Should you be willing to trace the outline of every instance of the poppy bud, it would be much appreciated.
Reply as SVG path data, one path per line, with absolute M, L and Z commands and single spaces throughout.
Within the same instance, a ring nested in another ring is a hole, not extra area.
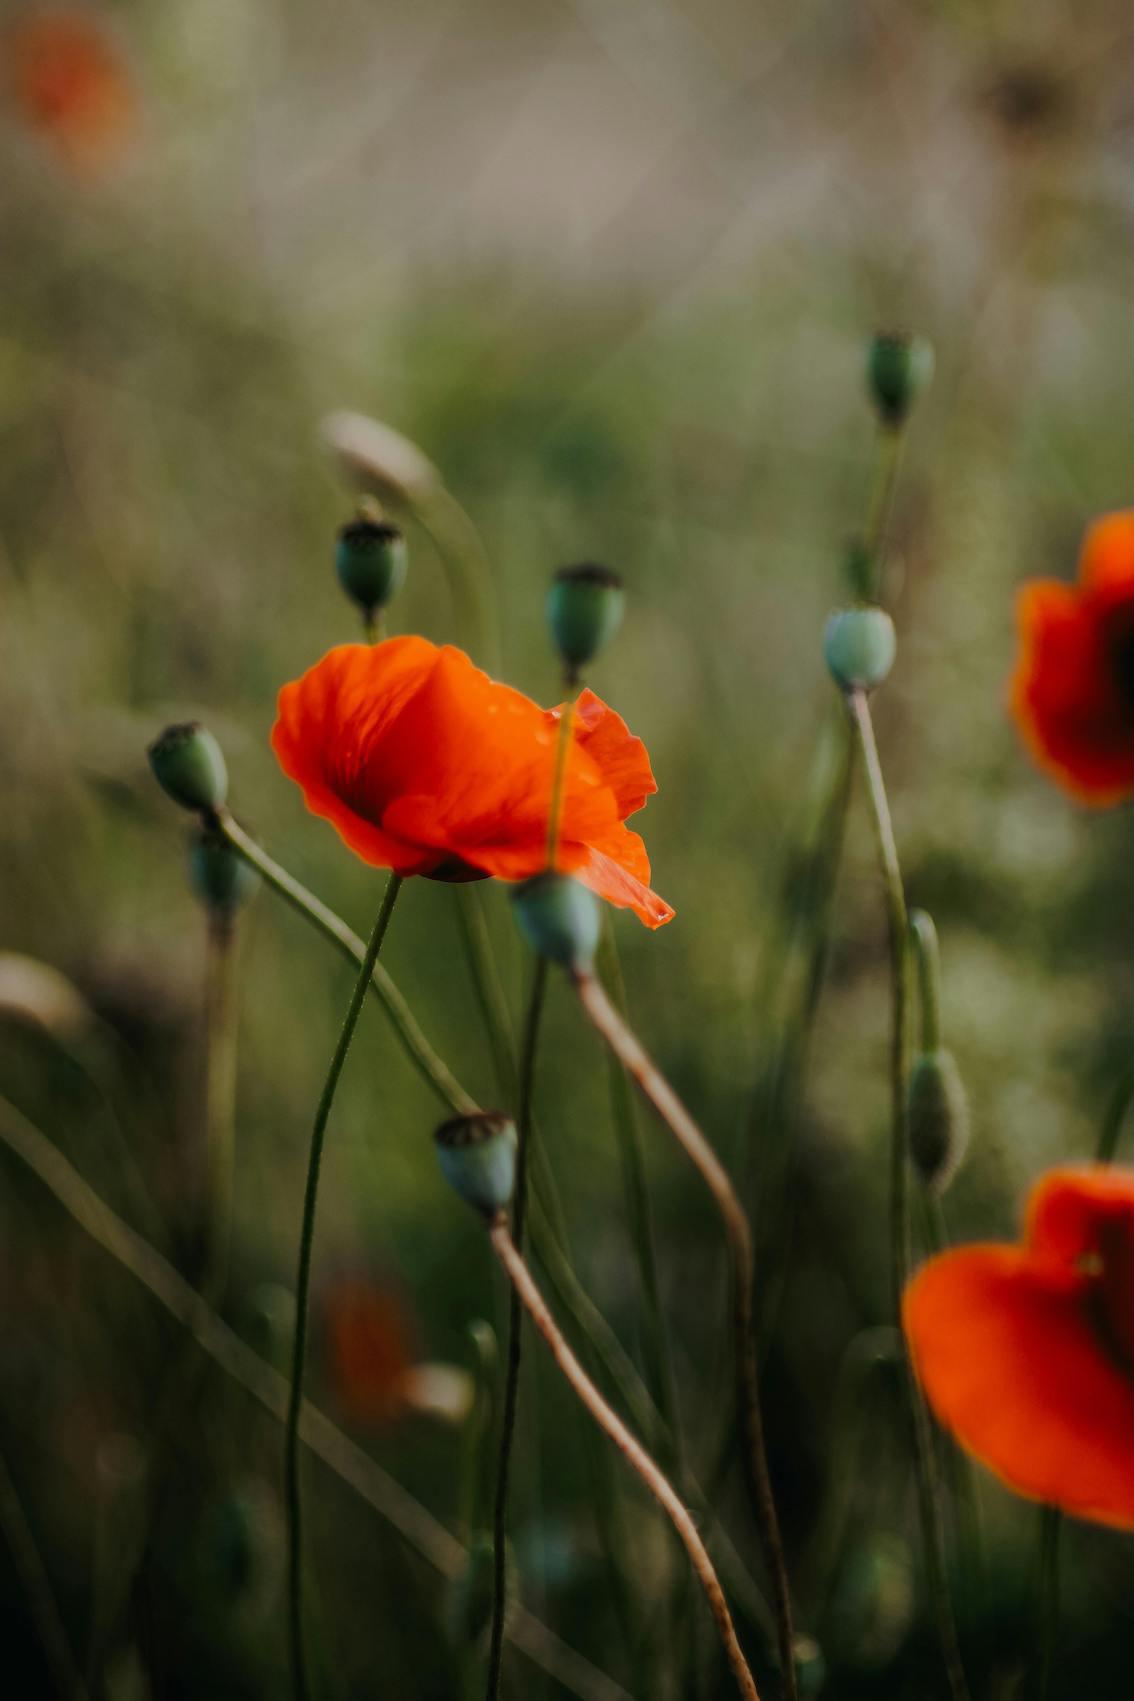
M 836 683 L 845 690 L 870 689 L 883 682 L 892 668 L 896 651 L 895 631 L 889 615 L 876 606 L 862 606 L 836 611 L 828 620 L 824 637 L 824 654 L 828 668 Z
M 209 811 L 221 808 L 227 795 L 228 779 L 224 756 L 214 736 L 198 722 L 169 726 L 148 748 L 149 761 L 156 779 L 168 796 L 183 807 L 195 811 Z
M 552 636 L 571 677 L 596 657 L 615 634 L 621 622 L 624 604 L 623 584 L 620 576 L 608 568 L 592 562 L 562 568 L 556 574 L 548 595 L 547 616 Z
M 402 589 L 407 572 L 407 554 L 404 536 L 398 527 L 383 519 L 376 504 L 363 502 L 356 516 L 339 530 L 335 558 L 336 571 L 343 588 L 368 617 L 387 606 Z
M 463 1569 L 451 1580 L 446 1601 L 446 1626 L 454 1646 L 463 1649 L 475 1648 L 486 1640 L 492 1621 L 494 1601 L 494 1548 L 491 1535 L 480 1531 L 471 1537 Z M 505 1548 L 505 1621 L 507 1625 L 515 1599 L 515 1567 L 510 1547 Z
M 452 1118 L 437 1129 L 434 1137 L 443 1176 L 464 1200 L 489 1219 L 509 1205 L 514 1187 L 517 1137 L 514 1123 L 504 1113 L 478 1112 Z
M 344 474 L 357 486 L 403 506 L 416 507 L 426 504 L 441 485 L 440 474 L 417 446 L 387 424 L 356 413 L 336 412 L 322 421 L 321 434 Z
M 883 423 L 892 428 L 900 427 L 904 423 L 913 404 L 932 379 L 935 364 L 933 347 L 925 337 L 907 333 L 880 333 L 873 338 L 869 347 L 867 368 L 870 391 Z
M 573 971 L 587 972 L 591 968 L 601 932 L 601 913 L 598 901 L 590 890 L 568 876 L 548 870 L 513 887 L 510 895 L 521 930 L 536 952 Z
M 189 866 L 191 882 L 196 895 L 209 909 L 230 917 L 249 900 L 259 885 L 259 877 L 219 832 L 207 826 L 194 828 L 189 841 Z
M 923 1184 L 937 1193 L 943 1192 L 951 1182 L 963 1158 L 969 1139 L 969 1114 L 966 1094 L 954 1057 L 946 1048 L 920 1054 L 914 1061 L 907 1088 L 907 1107 L 910 1153 L 913 1164 Z

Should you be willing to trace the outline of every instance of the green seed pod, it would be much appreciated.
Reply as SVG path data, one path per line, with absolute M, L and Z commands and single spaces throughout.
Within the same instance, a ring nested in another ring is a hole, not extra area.
M 514 1189 L 517 1139 L 514 1122 L 504 1113 L 480 1112 L 451 1118 L 437 1129 L 434 1137 L 442 1174 L 455 1191 L 468 1203 L 490 1219 L 509 1204 Z
M 829 670 L 836 683 L 845 690 L 874 688 L 885 680 L 891 669 L 896 655 L 896 637 L 891 617 L 879 607 L 863 606 L 837 611 L 828 618 L 824 638 L 824 655 Z
M 616 633 L 621 622 L 624 606 L 624 593 L 621 577 L 608 568 L 592 562 L 562 568 L 556 574 L 547 598 L 547 617 L 553 639 L 571 677 L 596 657 Z
M 220 747 L 213 735 L 199 723 L 191 722 L 168 727 L 149 747 L 147 754 L 155 777 L 168 796 L 183 807 L 195 811 L 210 811 L 222 807 L 227 794 L 228 779 L 225 761 Z
M 907 333 L 884 333 L 874 337 L 869 346 L 867 367 L 869 387 L 881 420 L 892 429 L 904 423 L 913 404 L 931 382 L 935 363 L 933 347 L 925 337 Z
M 953 1055 L 946 1048 L 918 1055 L 912 1066 L 907 1091 L 909 1142 L 912 1162 L 923 1184 L 937 1193 L 943 1192 L 953 1179 L 967 1149 L 970 1130 L 967 1096 Z
M 189 867 L 191 883 L 196 894 L 209 910 L 230 919 L 252 896 L 259 885 L 259 876 L 232 847 L 220 832 L 205 825 L 192 830 L 189 842 Z
M 513 887 L 510 895 L 521 930 L 536 952 L 573 971 L 588 972 L 592 966 L 601 931 L 601 911 L 598 900 L 590 890 L 568 876 L 548 870 Z
M 407 553 L 405 539 L 399 528 L 383 518 L 376 504 L 364 503 L 355 518 L 342 527 L 338 535 L 335 558 L 337 575 L 348 596 L 369 616 L 386 607 L 402 589 L 407 571 Z
M 450 1582 L 445 1603 L 445 1621 L 448 1634 L 455 1647 L 464 1650 L 475 1649 L 486 1643 L 492 1620 L 494 1600 L 494 1548 L 491 1534 L 479 1531 L 471 1537 L 464 1567 Z M 507 1626 L 515 1602 L 516 1588 L 515 1564 L 509 1544 L 505 1551 L 505 1622 Z

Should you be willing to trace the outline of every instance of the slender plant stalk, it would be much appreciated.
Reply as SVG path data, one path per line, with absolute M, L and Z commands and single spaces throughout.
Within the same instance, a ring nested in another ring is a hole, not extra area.
M 1099 1135 L 1095 1156 L 1099 1164 L 1110 1164 L 1114 1159 L 1127 1114 L 1134 1099 L 1134 1071 L 1129 1071 L 1119 1082 L 1110 1099 Z
M 564 705 L 559 719 L 555 751 L 551 795 L 548 820 L 547 849 L 547 868 L 554 870 L 557 863 L 568 754 L 572 738 L 574 715 L 574 703 L 570 701 Z
M 1048 1701 L 1060 1613 L 1060 1577 L 1059 1550 L 1063 1519 L 1059 1510 L 1052 1506 L 1044 1506 L 1041 1511 L 1038 1600 L 1036 1701 Z
M 641 1134 L 627 1073 L 612 1051 L 607 1059 L 613 1120 L 622 1162 L 623 1191 L 638 1266 L 644 1317 L 643 1344 L 653 1398 L 671 1434 L 672 1462 L 680 1477 L 683 1472 L 683 1455 L 672 1358 L 661 1305 L 654 1226 Z M 607 916 L 604 925 L 598 956 L 598 972 L 614 1007 L 625 1020 L 627 1012 L 626 995 L 614 933 Z
M 914 910 L 909 917 L 909 937 L 916 966 L 920 1017 L 920 1048 L 923 1053 L 937 1052 L 941 1044 L 940 983 L 940 948 L 936 929 L 931 917 L 924 911 Z
M 267 885 L 330 940 L 348 958 L 361 965 L 366 955 L 366 943 L 335 913 L 274 860 L 262 848 L 224 809 L 210 819 L 232 847 L 259 873 Z M 379 962 L 374 968 L 371 989 L 387 1011 L 407 1055 L 435 1094 L 458 1114 L 475 1111 L 476 1103 L 427 1041 L 399 989 Z
M 506 1607 L 506 1535 L 510 1463 L 514 1440 L 522 1351 L 522 1304 L 514 1288 L 510 1298 L 508 1351 L 500 1434 L 493 1521 L 494 1559 L 493 1609 L 486 1693 L 488 1701 L 496 1701 L 500 1687 Z M 526 1223 L 528 1165 L 538 1039 L 547 981 L 547 960 L 541 956 L 536 961 L 526 1016 L 520 1065 L 515 1186 L 513 1201 L 513 1233 L 516 1245 L 522 1250 Z
M 874 571 L 873 593 L 876 598 L 881 592 L 881 558 L 888 530 L 904 447 L 905 433 L 902 426 L 882 424 L 878 431 L 874 468 L 863 535 L 863 544 Z
M 207 914 L 205 1144 L 208 1209 L 202 1290 L 219 1303 L 227 1281 L 230 1249 L 235 1147 L 235 1101 L 237 1056 L 236 965 L 236 935 L 233 915 L 210 908 Z
M 288 1620 L 293 1692 L 297 1701 L 307 1701 L 309 1690 L 304 1633 L 302 1589 L 302 1514 L 299 1474 L 299 1432 L 303 1398 L 310 1282 L 320 1169 L 326 1129 L 337 1087 L 402 881 L 401 877 L 391 873 L 316 1110 L 311 1139 L 300 1236 L 296 1284 L 296 1310 L 289 1405 L 285 1433 L 284 1478 L 288 1544 Z
M 0 1142 L 43 1184 L 78 1227 L 134 1278 L 166 1313 L 186 1331 L 209 1360 L 274 1419 L 285 1423 L 291 1398 L 288 1382 L 228 1327 L 153 1245 L 117 1215 L 39 1129 L 4 1098 L 0 1098 Z M 441 1576 L 452 1579 L 463 1573 L 466 1550 L 418 1501 L 306 1399 L 299 1432 L 310 1451 Z M 507 1624 L 508 1639 L 577 1701 L 632 1701 L 625 1690 L 563 1641 L 518 1603 Z
M 572 979 L 585 1013 L 674 1135 L 705 1181 L 722 1217 L 730 1255 L 735 1366 L 747 1480 L 774 1590 L 778 1639 L 785 1691 L 790 1701 L 797 1699 L 790 1590 L 767 1461 L 757 1378 L 752 1314 L 753 1252 L 749 1221 L 727 1174 L 699 1127 L 615 1008 L 593 973 L 574 971 Z
M 597 1424 L 608 1434 L 672 1521 L 708 1600 L 739 1689 L 747 1701 L 759 1701 L 757 1688 L 740 1646 L 719 1580 L 692 1518 L 664 1474 L 607 1403 L 585 1373 L 560 1332 L 508 1230 L 507 1219 L 501 1213 L 489 1227 L 490 1240 L 516 1294 L 549 1347 L 556 1363 Z
M 858 745 L 869 799 L 886 902 L 890 946 L 893 1007 L 890 1068 L 891 1082 L 890 1271 L 893 1314 L 900 1330 L 902 1296 L 909 1273 L 911 1254 L 906 1074 L 910 996 L 907 908 L 892 823 L 866 693 L 856 689 L 847 693 L 847 708 Z M 914 1456 L 927 1569 L 946 1675 L 954 1701 L 970 1701 L 946 1578 L 939 1486 L 928 1414 L 917 1383 L 903 1333 L 903 1353 L 913 1426 Z
M 4 1455 L 0 1452 L 0 1532 L 9 1551 L 13 1566 L 23 1586 L 29 1613 L 61 1701 L 88 1701 L 89 1691 L 78 1667 L 39 1546 Z
M 483 542 L 470 516 L 445 485 L 438 483 L 414 505 L 415 517 L 437 549 L 448 572 L 457 610 L 458 623 L 467 645 L 490 671 L 499 666 L 500 644 L 496 592 L 492 568 Z
M 459 884 L 455 889 L 458 921 L 471 979 L 493 1055 L 497 1081 L 507 1099 L 514 1100 L 517 1090 L 517 1067 L 514 1037 L 509 1009 L 493 953 L 478 883 Z

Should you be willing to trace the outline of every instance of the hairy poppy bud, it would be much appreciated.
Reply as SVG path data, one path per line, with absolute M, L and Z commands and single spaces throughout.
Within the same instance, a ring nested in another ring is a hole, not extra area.
M 942 1048 L 918 1056 L 913 1063 L 907 1088 L 909 1143 L 912 1162 L 922 1182 L 936 1192 L 943 1192 L 952 1180 L 964 1156 L 969 1141 L 969 1117 L 967 1099 L 958 1068 L 951 1052 Z
M 207 826 L 194 828 L 189 841 L 189 866 L 191 882 L 195 893 L 210 910 L 231 916 L 249 900 L 259 885 L 259 876 L 232 847 L 221 833 Z
M 227 794 L 228 778 L 223 754 L 214 736 L 198 722 L 189 722 L 168 727 L 147 749 L 152 772 L 166 794 L 181 806 L 194 811 L 208 811 L 222 807 Z
M 907 333 L 881 333 L 872 338 L 868 354 L 868 378 L 871 394 L 883 422 L 893 428 L 901 426 L 917 398 L 928 386 L 932 378 L 935 364 L 933 347 L 925 337 Z
M 446 1628 L 456 1648 L 471 1649 L 486 1641 L 492 1620 L 494 1601 L 494 1548 L 491 1534 L 479 1532 L 471 1536 L 464 1567 L 450 1582 L 446 1602 Z M 505 1553 L 505 1624 L 510 1618 L 516 1592 L 516 1575 L 511 1549 L 507 1545 Z
M 571 970 L 588 971 L 592 965 L 601 932 L 601 910 L 593 892 L 571 877 L 548 870 L 513 887 L 510 894 L 521 930 L 537 952 Z
M 621 622 L 624 604 L 623 584 L 620 576 L 608 568 L 592 562 L 562 568 L 556 573 L 547 599 L 547 618 L 554 641 L 571 676 L 594 659 L 615 634 Z
M 514 1123 L 503 1113 L 479 1112 L 451 1118 L 437 1129 L 434 1136 L 441 1170 L 446 1180 L 463 1199 L 488 1218 L 492 1218 L 510 1203 L 514 1186 L 517 1138 Z
M 896 655 L 896 638 L 892 621 L 886 611 L 874 606 L 862 606 L 834 612 L 829 618 L 824 634 L 824 655 L 829 670 L 838 685 L 845 690 L 873 688 L 883 682 L 891 670 Z
M 407 555 L 405 539 L 399 528 L 383 518 L 376 504 L 360 503 L 358 515 L 339 530 L 335 558 L 337 575 L 344 590 L 368 617 L 387 606 L 402 589 L 407 572 Z

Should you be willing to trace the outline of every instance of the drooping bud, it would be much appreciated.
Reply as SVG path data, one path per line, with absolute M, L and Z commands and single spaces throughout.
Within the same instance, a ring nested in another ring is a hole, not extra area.
M 829 617 L 824 634 L 824 655 L 829 670 L 836 683 L 844 690 L 872 689 L 884 681 L 892 668 L 896 652 L 896 638 L 892 620 L 884 610 L 875 606 L 860 606 L 837 611 Z
M 595 563 L 583 563 L 562 568 L 556 573 L 547 599 L 547 617 L 553 639 L 563 660 L 569 677 L 574 678 L 580 669 L 593 660 L 617 632 L 623 615 L 624 595 L 622 580 L 613 570 Z
M 409 507 L 417 507 L 428 503 L 441 484 L 440 473 L 413 442 L 385 423 L 360 414 L 344 411 L 331 414 L 322 423 L 321 434 L 344 474 L 358 487 L 376 494 L 380 499 Z
M 940 1194 L 948 1187 L 962 1162 L 969 1142 L 970 1124 L 967 1097 L 955 1059 L 949 1050 L 941 1048 L 917 1056 L 912 1065 L 908 1085 L 908 1128 L 910 1153 L 914 1168 L 925 1186 Z
M 228 779 L 223 752 L 213 735 L 201 723 L 189 722 L 168 727 L 149 747 L 147 752 L 153 773 L 167 795 L 183 807 L 198 812 L 218 809 L 224 804 L 227 793 Z
M 870 391 L 882 422 L 893 430 L 900 427 L 905 421 L 913 404 L 931 382 L 935 361 L 933 347 L 924 336 L 901 332 L 877 334 L 869 345 L 867 368 Z
M 258 875 L 233 848 L 219 831 L 206 825 L 193 828 L 189 842 L 189 864 L 191 883 L 196 894 L 209 910 L 229 919 L 252 897 L 260 883 Z
M 442 1173 L 446 1180 L 465 1201 L 490 1219 L 509 1204 L 514 1189 L 517 1140 L 514 1122 L 504 1113 L 476 1112 L 451 1118 L 438 1128 L 434 1137 Z
M 360 504 L 356 517 L 341 528 L 338 535 L 335 558 L 336 571 L 342 587 L 369 619 L 389 604 L 400 591 L 404 583 L 407 569 L 407 555 L 405 539 L 399 528 L 383 518 L 378 505 L 371 500 L 364 499 Z
M 590 890 L 569 876 L 548 870 L 512 887 L 510 896 L 521 930 L 536 952 L 573 971 L 587 972 L 591 969 L 601 934 L 601 911 L 598 900 Z

